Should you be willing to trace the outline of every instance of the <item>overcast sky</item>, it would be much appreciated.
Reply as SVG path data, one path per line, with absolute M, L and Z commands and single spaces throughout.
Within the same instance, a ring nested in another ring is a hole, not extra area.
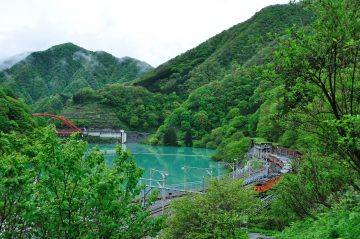
M 0 59 L 27 51 L 33 51 L 44 50 L 54 45 L 66 42 L 71 42 L 90 50 L 102 50 L 110 53 L 118 57 L 129 56 L 145 61 L 152 65 L 157 66 L 181 53 L 194 47 L 216 34 L 251 17 L 256 12 L 269 5 L 288 3 L 289 0 L 0 0 Z

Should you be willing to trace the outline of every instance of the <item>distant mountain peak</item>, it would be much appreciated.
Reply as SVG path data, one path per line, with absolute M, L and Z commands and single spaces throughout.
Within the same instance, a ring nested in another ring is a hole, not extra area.
M 60 48 L 67 48 L 77 50 L 85 50 L 85 49 L 71 42 L 66 42 L 68 43 L 63 43 L 56 45 L 53 46 L 48 49 L 48 50 L 52 50 Z
M 53 46 L 46 50 L 28 53 L 26 59 L 17 57 L 16 65 L 10 67 L 8 64 L 5 71 L 0 71 L 0 83 L 3 87 L 11 89 L 15 93 L 22 97 L 29 103 L 34 103 L 41 99 L 52 95 L 59 94 L 70 96 L 85 87 L 89 87 L 93 89 L 99 89 L 108 84 L 129 82 L 141 75 L 152 69 L 150 65 L 142 61 L 130 57 L 118 58 L 108 53 L 101 51 L 91 51 L 76 45 L 70 42 Z

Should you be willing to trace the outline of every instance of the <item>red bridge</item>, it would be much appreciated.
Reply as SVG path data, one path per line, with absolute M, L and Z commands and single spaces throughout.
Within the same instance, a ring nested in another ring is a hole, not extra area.
M 64 136 L 69 135 L 74 133 L 78 133 L 83 134 L 83 130 L 79 128 L 74 124 L 68 120 L 60 116 L 54 115 L 55 114 L 41 113 L 34 113 L 33 116 L 50 117 L 55 118 L 61 121 L 68 126 L 69 126 L 70 129 L 57 129 L 57 132 L 59 136 Z

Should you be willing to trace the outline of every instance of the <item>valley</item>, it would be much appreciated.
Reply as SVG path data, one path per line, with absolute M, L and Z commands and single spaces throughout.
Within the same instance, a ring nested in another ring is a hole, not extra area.
M 43 51 L 34 51 L 8 58 L 0 62 L 0 238 L 248 238 L 249 233 L 255 237 L 258 233 L 280 239 L 287 238 L 305 239 L 310 238 L 360 238 L 360 145 L 359 10 L 359 3 L 351 0 L 305 0 L 286 4 L 268 6 L 256 13 L 249 19 L 224 30 L 192 48 L 155 67 L 139 59 L 115 56 L 103 51 L 91 51 L 69 42 L 53 46 Z M 81 134 L 60 133 L 69 130 L 69 125 L 50 117 L 33 117 L 48 114 L 61 116 L 73 123 Z M 123 134 L 123 129 L 128 135 L 126 145 L 116 144 L 118 134 Z M 96 137 L 101 134 L 113 135 L 115 139 Z

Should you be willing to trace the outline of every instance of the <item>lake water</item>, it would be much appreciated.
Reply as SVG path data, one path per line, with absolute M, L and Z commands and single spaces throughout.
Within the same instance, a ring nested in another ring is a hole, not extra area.
M 218 174 L 218 168 L 217 163 L 210 158 L 215 152 L 215 150 L 204 149 L 200 148 L 180 147 L 153 146 L 134 143 L 130 143 L 125 146 L 131 153 L 140 167 L 144 168 L 145 172 L 143 176 L 145 178 L 150 178 L 150 168 L 165 171 L 168 173 L 167 184 L 176 184 L 184 182 L 184 170 L 181 169 L 185 166 L 188 167 L 197 167 L 195 168 L 187 169 L 186 178 L 187 182 L 201 181 L 203 177 L 209 177 L 209 171 L 204 169 L 212 167 L 212 174 L 215 178 Z M 111 166 L 115 151 L 116 144 L 100 144 L 99 148 L 107 152 L 106 157 L 107 161 Z M 161 179 L 160 174 L 154 173 L 154 179 Z M 223 173 L 224 169 L 220 168 L 220 173 Z M 90 145 L 91 147 L 95 145 Z

